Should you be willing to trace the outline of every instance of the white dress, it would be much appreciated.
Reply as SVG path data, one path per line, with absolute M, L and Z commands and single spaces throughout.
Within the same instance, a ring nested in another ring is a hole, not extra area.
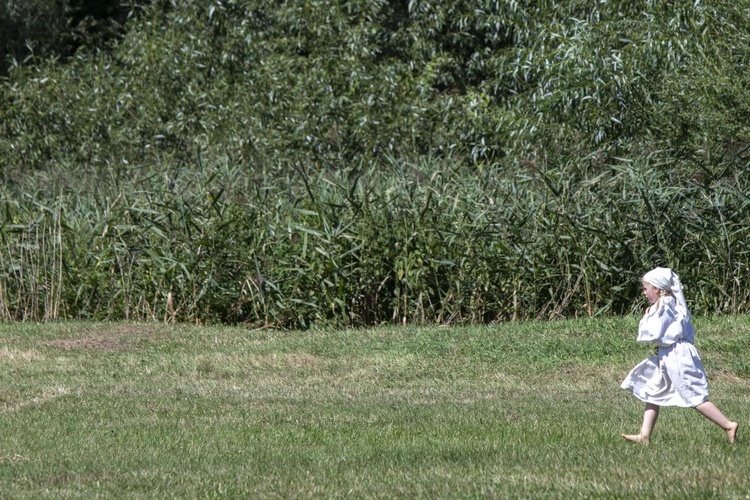
M 649 358 L 636 365 L 621 384 L 622 388 L 631 391 L 639 400 L 661 406 L 695 407 L 708 400 L 708 386 L 706 374 L 698 353 L 694 345 L 694 327 L 690 321 L 689 314 L 671 295 L 660 299 L 657 304 L 651 306 L 639 323 L 637 342 L 650 342 L 658 346 L 658 355 Z

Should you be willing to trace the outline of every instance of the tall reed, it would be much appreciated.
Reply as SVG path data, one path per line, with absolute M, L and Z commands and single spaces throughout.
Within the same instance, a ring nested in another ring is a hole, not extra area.
M 648 268 L 664 264 L 680 271 L 693 309 L 698 314 L 747 312 L 750 308 L 748 283 L 750 192 L 744 165 L 727 165 L 704 172 L 689 172 L 658 151 L 599 165 L 595 157 L 554 161 L 540 156 L 518 164 L 468 170 L 443 159 L 395 160 L 343 168 L 323 168 L 302 162 L 252 170 L 220 160 L 189 166 L 125 167 L 106 182 L 88 172 L 74 185 L 63 175 L 5 186 L 0 224 L 0 314 L 3 320 L 108 319 L 242 323 L 305 328 L 318 321 L 343 325 L 400 324 L 448 324 L 626 314 L 640 307 L 637 278 Z
M 63 235 L 62 206 L 52 207 L 37 204 L 33 220 L 26 224 L 11 223 L 4 225 L 3 230 L 0 234 L 2 249 L 0 253 L 0 317 L 3 321 L 17 320 L 48 321 L 60 319 L 64 304 L 62 298 L 64 272 L 62 235 Z

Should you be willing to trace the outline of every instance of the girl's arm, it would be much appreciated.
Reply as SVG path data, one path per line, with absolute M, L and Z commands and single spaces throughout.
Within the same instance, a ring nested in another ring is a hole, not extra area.
M 664 345 L 664 335 L 667 330 L 677 319 L 673 308 L 668 306 L 667 302 L 663 299 L 649 309 L 639 323 L 637 342 L 642 342 L 646 343 L 651 342 L 657 345 Z

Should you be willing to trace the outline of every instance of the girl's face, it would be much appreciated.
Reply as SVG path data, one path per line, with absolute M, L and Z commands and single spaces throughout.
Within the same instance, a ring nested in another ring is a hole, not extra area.
M 653 304 L 659 300 L 660 296 L 660 290 L 656 287 L 646 282 L 642 282 L 643 290 L 643 294 L 648 300 L 649 304 Z

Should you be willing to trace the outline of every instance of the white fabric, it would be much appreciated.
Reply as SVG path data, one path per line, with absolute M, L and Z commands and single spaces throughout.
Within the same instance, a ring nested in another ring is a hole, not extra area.
M 666 296 L 650 307 L 639 323 L 637 342 L 651 342 L 659 347 L 657 356 L 650 357 L 634 367 L 622 383 L 621 387 L 633 393 L 638 399 L 661 406 L 694 407 L 708 400 L 708 386 L 706 373 L 694 344 L 694 328 L 686 310 L 682 311 L 674 297 Z
M 652 305 L 640 321 L 636 341 L 643 343 L 651 342 L 660 347 L 667 347 L 681 340 L 693 343 L 694 339 L 695 328 L 689 318 L 676 302 L 676 298 L 671 296 L 664 296 L 656 304 Z
M 684 296 L 683 289 L 679 276 L 674 273 L 672 269 L 668 268 L 657 267 L 644 275 L 642 280 L 662 290 L 671 291 L 677 300 L 679 307 L 683 308 L 687 317 L 691 316 Z

